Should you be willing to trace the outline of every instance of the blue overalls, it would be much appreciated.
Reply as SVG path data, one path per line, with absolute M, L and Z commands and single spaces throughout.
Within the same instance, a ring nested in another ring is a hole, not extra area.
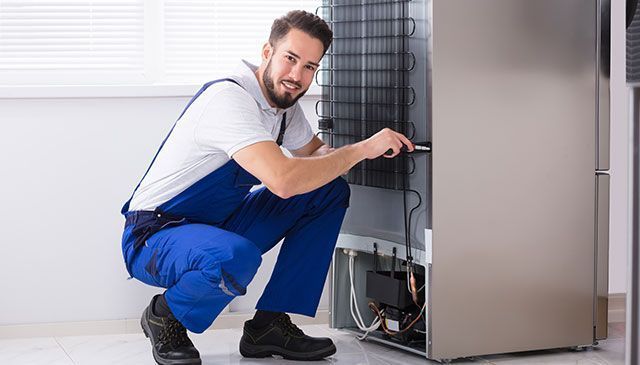
M 131 276 L 147 284 L 166 288 L 165 298 L 174 316 L 190 331 L 200 333 L 207 329 L 222 310 L 235 296 L 244 295 L 261 262 L 261 255 L 268 251 L 284 238 L 273 273 L 255 309 L 294 313 L 315 316 L 337 238 L 349 201 L 349 186 L 341 177 L 313 191 L 286 199 L 280 198 L 264 187 L 250 192 L 251 187 L 261 182 L 237 164 L 233 159 L 226 163 L 153 211 L 129 211 L 129 201 L 121 208 L 126 220 L 122 242 L 123 253 L 127 269 Z M 202 92 L 213 83 L 234 80 L 222 79 L 206 83 L 191 100 L 181 115 Z M 284 131 L 285 118 L 282 119 L 281 137 Z

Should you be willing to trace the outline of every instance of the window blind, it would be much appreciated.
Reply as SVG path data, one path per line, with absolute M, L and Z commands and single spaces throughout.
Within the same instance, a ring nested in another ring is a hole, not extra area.
M 291 10 L 300 9 L 314 13 L 316 8 L 321 5 L 321 0 L 288 0 L 280 1 L 246 0 L 192 1 L 166 0 L 164 4 L 164 41 L 163 46 L 165 63 L 164 67 L 166 79 L 193 80 L 200 81 L 224 74 L 234 69 L 242 57 L 256 64 L 260 62 L 261 47 L 267 41 L 273 20 Z
M 111 82 L 114 75 L 126 76 L 127 80 L 135 80 L 131 77 L 137 74 L 139 82 L 144 72 L 144 0 L 94 0 L 90 1 L 74 0 L 59 1 L 9 0 L 0 0 L 0 75 L 5 83 L 58 83 L 66 82 L 77 83 L 83 79 L 90 82 Z
M 253 0 L 57 0 L 0 0 L 0 85 L 67 84 L 82 85 L 119 84 L 199 83 L 229 72 L 237 66 L 241 57 L 258 64 L 262 44 L 267 40 L 273 20 L 290 10 L 301 9 L 314 12 L 323 0 L 285 0 L 275 1 Z

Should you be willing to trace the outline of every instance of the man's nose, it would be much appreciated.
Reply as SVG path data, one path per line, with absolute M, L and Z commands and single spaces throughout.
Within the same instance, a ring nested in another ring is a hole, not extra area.
M 294 66 L 293 66 L 290 71 L 289 76 L 293 81 L 299 82 L 301 79 L 302 72 L 303 68 L 303 65 L 299 64 Z

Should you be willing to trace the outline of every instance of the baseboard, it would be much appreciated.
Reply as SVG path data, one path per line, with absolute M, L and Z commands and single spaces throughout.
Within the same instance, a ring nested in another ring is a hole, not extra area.
M 47 323 L 17 325 L 10 325 L 0 326 L 0 339 L 13 339 L 18 338 L 41 337 L 77 336 L 98 335 L 125 334 L 142 333 L 138 319 L 124 319 L 120 320 L 95 321 L 77 322 Z M 245 321 L 253 317 L 253 312 L 248 313 L 226 313 L 219 316 L 208 330 L 235 328 L 241 328 Z M 293 322 L 299 325 L 318 324 L 327 324 L 329 319 L 328 310 L 318 310 L 314 318 L 298 315 L 291 315 Z
M 608 323 L 624 323 L 626 320 L 626 293 L 613 293 L 609 294 L 608 309 Z

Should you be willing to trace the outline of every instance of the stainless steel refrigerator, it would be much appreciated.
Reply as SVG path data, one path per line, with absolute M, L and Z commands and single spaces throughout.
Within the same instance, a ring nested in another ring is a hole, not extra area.
M 402 341 L 377 329 L 366 338 L 442 361 L 463 357 L 552 348 L 592 346 L 607 335 L 609 180 L 609 2 L 605 0 L 485 0 L 345 1 L 333 0 L 317 10 L 334 29 L 334 42 L 318 75 L 324 94 L 317 107 L 321 137 L 336 147 L 368 137 L 385 126 L 398 130 L 432 149 L 430 153 L 405 154 L 397 158 L 362 162 L 345 177 L 351 184 L 351 202 L 336 249 L 330 279 L 330 326 L 362 334 L 351 315 L 352 286 L 359 311 L 368 325 L 377 318 L 367 303 L 389 292 L 387 286 L 369 279 L 370 272 L 406 272 L 408 258 L 418 280 L 421 327 Z M 354 256 L 350 278 L 349 249 Z

